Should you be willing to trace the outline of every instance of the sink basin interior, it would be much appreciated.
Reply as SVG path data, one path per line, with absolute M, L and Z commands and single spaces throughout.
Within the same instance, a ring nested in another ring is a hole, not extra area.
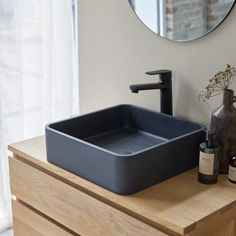
M 96 145 L 98 147 L 119 155 L 128 155 L 138 153 L 154 146 L 159 145 L 176 138 L 199 129 L 198 125 L 180 120 L 168 115 L 155 113 L 145 109 L 141 109 L 134 106 L 124 105 L 115 107 L 112 109 L 106 109 L 101 111 L 88 114 L 75 118 L 69 120 L 51 124 L 50 127 L 65 134 L 72 136 L 90 144 Z
M 133 128 L 128 127 L 124 127 L 122 128 L 110 131 L 94 136 L 85 139 L 86 141 L 98 146 L 116 153 L 122 154 L 126 155 L 135 153 L 139 151 L 144 150 L 155 145 L 165 142 L 167 139 L 160 137 L 156 135 L 138 130 Z

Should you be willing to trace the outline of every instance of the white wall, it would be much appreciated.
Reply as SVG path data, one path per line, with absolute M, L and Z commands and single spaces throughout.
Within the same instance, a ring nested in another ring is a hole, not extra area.
M 79 47 L 80 69 L 80 105 L 81 113 L 85 113 L 91 111 L 116 104 L 123 103 L 129 103 L 138 105 L 157 110 L 159 110 L 159 91 L 143 91 L 133 95 L 128 88 L 130 84 L 137 83 L 144 83 L 157 81 L 155 77 L 149 77 L 143 74 L 146 71 L 166 68 L 173 70 L 174 115 L 205 123 L 209 123 L 210 115 L 212 110 L 221 104 L 221 96 L 212 99 L 209 105 L 202 104 L 198 99 L 199 92 L 207 85 L 208 79 L 220 70 L 224 69 L 227 63 L 236 66 L 236 29 L 235 25 L 236 17 L 236 6 L 223 24 L 210 34 L 203 38 L 187 43 L 175 43 L 162 38 L 155 35 L 141 23 L 133 12 L 127 0 L 79 0 Z M 231 88 L 236 89 L 236 81 Z

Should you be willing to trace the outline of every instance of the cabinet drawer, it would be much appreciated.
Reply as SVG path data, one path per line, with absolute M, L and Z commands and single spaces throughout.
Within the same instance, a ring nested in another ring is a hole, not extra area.
M 14 232 L 14 236 L 67 236 L 71 236 L 73 235 L 52 222 L 28 207 L 21 203 L 17 201 L 12 201 L 13 212 Z
M 118 235 L 125 235 L 160 236 L 167 235 L 160 231 L 120 211 L 71 186 L 46 173 L 15 158 L 10 158 L 10 167 L 11 189 L 16 198 L 24 202 L 73 231 L 82 235 L 101 235 L 105 236 Z

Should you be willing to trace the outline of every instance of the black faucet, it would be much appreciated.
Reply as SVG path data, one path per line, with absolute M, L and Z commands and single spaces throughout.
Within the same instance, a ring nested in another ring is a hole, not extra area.
M 161 91 L 161 95 L 160 102 L 161 112 L 164 113 L 171 115 L 172 115 L 173 112 L 171 111 L 173 110 L 172 105 L 172 72 L 169 70 L 158 70 L 156 71 L 146 72 L 147 75 L 160 75 L 160 81 L 159 83 L 139 84 L 130 85 L 130 90 L 131 88 L 132 93 L 137 93 L 141 90 L 147 90 L 160 89 Z

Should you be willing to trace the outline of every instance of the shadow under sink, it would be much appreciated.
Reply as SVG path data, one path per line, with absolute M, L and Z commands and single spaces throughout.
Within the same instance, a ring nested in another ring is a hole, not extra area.
M 118 194 L 129 194 L 133 193 L 160 182 L 194 167 L 198 165 L 199 144 L 205 139 L 204 126 L 196 123 L 181 120 L 168 115 L 132 105 L 119 105 L 81 116 L 50 124 L 46 128 L 46 143 L 47 157 L 48 161 L 62 168 L 80 176 Z

